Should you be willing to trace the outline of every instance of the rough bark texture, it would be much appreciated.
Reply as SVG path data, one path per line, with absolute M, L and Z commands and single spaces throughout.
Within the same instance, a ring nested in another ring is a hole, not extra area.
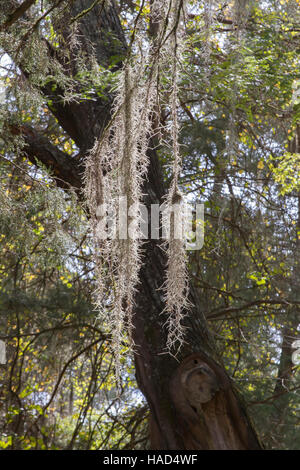
M 201 311 L 201 303 L 195 290 L 191 289 L 191 300 L 194 306 L 186 321 L 187 331 L 185 344 L 176 359 L 165 352 L 166 334 L 164 327 L 165 319 L 161 313 L 163 309 L 162 293 L 159 289 L 164 281 L 165 257 L 156 240 L 148 240 L 144 246 L 144 261 L 141 273 L 141 281 L 136 299 L 136 308 L 134 318 L 134 340 L 136 345 L 135 360 L 137 381 L 148 402 L 151 412 L 151 445 L 153 449 L 259 449 L 260 445 L 241 400 L 219 360 L 213 339 L 209 332 L 206 321 Z M 100 98 L 94 102 L 88 101 L 77 104 L 62 104 L 59 98 L 60 90 L 53 92 L 49 85 L 41 90 L 47 100 L 52 99 L 51 110 L 62 127 L 77 144 L 83 161 L 85 153 L 92 145 L 109 119 L 111 98 L 104 101 Z M 83 36 L 82 43 L 88 52 L 92 42 L 99 63 L 106 65 L 117 50 L 120 55 L 125 52 L 125 41 L 113 2 L 99 2 L 92 10 L 81 18 L 80 30 Z M 31 161 L 38 159 L 53 170 L 58 182 L 63 181 L 62 185 L 71 185 L 79 189 L 81 185 L 82 169 L 77 161 L 58 150 L 43 137 L 25 127 L 19 130 L 24 134 L 26 145 L 26 152 Z M 164 194 L 163 181 L 156 152 L 149 149 L 150 164 L 147 182 L 145 186 L 146 204 L 161 202 Z M 79 0 L 72 2 L 71 17 L 76 16 L 93 4 L 91 0 Z M 112 38 L 118 38 L 117 47 Z M 49 53 L 54 54 L 49 45 Z

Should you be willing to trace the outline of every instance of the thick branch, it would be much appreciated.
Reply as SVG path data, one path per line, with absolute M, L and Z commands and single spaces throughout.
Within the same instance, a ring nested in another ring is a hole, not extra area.
M 29 126 L 24 125 L 20 127 L 11 127 L 12 133 L 22 135 L 25 141 L 24 152 L 30 161 L 36 165 L 39 161 L 51 171 L 58 186 L 64 189 L 72 187 L 79 191 L 82 185 L 80 166 L 78 161 L 59 149 L 54 145 L 45 137 L 41 135 L 35 130 Z
M 37 1 L 35 0 L 26 0 L 10 14 L 7 19 L 1 27 L 0 29 L 6 29 L 14 24 L 20 17 L 24 15 L 29 8 Z
M 63 68 L 66 79 L 74 78 L 79 71 L 77 67 L 77 55 L 79 51 L 83 52 L 88 56 L 94 55 L 99 65 L 107 67 L 111 64 L 111 57 L 119 59 L 115 67 L 119 67 L 126 52 L 126 43 L 114 2 L 105 1 L 96 3 L 90 0 L 79 0 L 71 3 L 69 12 L 66 10 L 66 24 L 79 14 L 78 30 L 80 41 L 80 48 L 70 49 L 69 32 L 66 28 L 57 32 L 64 37 L 64 54 L 52 47 L 46 39 L 41 38 L 48 50 L 49 58 L 58 61 Z M 45 98 L 51 111 L 58 121 L 60 125 L 74 141 L 80 149 L 82 155 L 92 148 L 96 139 L 100 136 L 109 119 L 112 99 L 107 92 L 105 96 L 96 96 L 94 100 L 83 100 L 79 102 L 72 101 L 64 102 L 64 89 L 51 81 L 40 85 L 39 90 Z M 31 78 L 25 64 L 17 60 L 18 65 L 29 82 Z M 78 83 L 76 91 L 82 90 L 82 84 Z M 83 11 L 84 15 L 80 17 Z

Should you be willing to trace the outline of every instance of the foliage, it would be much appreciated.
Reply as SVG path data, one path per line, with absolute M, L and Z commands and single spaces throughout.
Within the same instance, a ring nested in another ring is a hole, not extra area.
M 203 2 L 189 0 L 182 11 L 178 40 L 184 47 L 177 57 L 176 100 L 172 102 L 172 54 L 160 64 L 162 73 L 155 80 L 156 132 L 154 140 L 163 168 L 165 184 L 172 190 L 174 179 L 174 157 L 179 149 L 176 188 L 194 202 L 203 202 L 205 206 L 205 243 L 202 251 L 189 253 L 188 262 L 191 282 L 199 293 L 201 308 L 208 320 L 227 370 L 240 389 L 266 447 L 274 449 L 299 449 L 299 366 L 291 362 L 293 341 L 299 337 L 299 252 L 300 240 L 299 153 L 299 104 L 295 96 L 299 75 L 299 2 L 295 0 L 267 1 Z M 26 154 L 25 136 L 15 130 L 23 126 L 38 130 L 49 142 L 75 162 L 82 158 L 77 143 L 58 124 L 54 111 L 61 102 L 74 104 L 101 100 L 103 110 L 119 92 L 122 78 L 120 46 L 112 35 L 106 39 L 117 51 L 100 59 L 91 45 L 81 49 L 79 29 L 81 11 L 71 17 L 66 2 L 45 1 L 36 3 L 21 17 L 9 26 L 4 26 L 15 2 L 6 2 L 0 16 L 1 79 L 7 100 L 0 107 L 1 146 L 0 163 L 0 224 L 1 230 L 0 339 L 6 340 L 8 363 L 0 366 L 1 430 L 0 447 L 4 449 L 140 449 L 148 446 L 148 409 L 135 383 L 131 356 L 127 352 L 127 335 L 118 345 L 121 355 L 119 397 L 115 388 L 115 374 L 108 317 L 109 304 L 104 305 L 101 321 L 96 320 L 92 293 L 96 288 L 94 246 L 88 228 L 88 213 L 77 188 L 61 188 L 56 174 Z M 133 54 L 145 56 L 152 42 L 150 2 L 117 2 L 122 25 Z M 178 118 L 179 147 L 175 149 L 171 131 Z M 143 62 L 141 78 L 147 79 L 153 60 Z M 140 157 L 139 141 L 132 143 L 136 157 Z M 46 102 L 41 90 L 45 90 L 54 97 Z M 106 146 L 112 143 L 113 134 L 106 135 Z M 55 49 L 50 58 L 47 42 Z M 136 106 L 134 120 L 138 120 L 140 110 Z

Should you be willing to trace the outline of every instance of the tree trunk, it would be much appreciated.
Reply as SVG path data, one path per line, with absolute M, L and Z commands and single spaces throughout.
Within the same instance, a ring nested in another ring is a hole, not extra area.
M 143 266 L 141 270 L 141 281 L 137 295 L 134 322 L 135 361 L 137 382 L 148 402 L 151 413 L 151 448 L 156 449 L 261 449 L 260 443 L 246 413 L 242 400 L 219 360 L 213 338 L 209 332 L 206 320 L 201 311 L 201 303 L 195 290 L 191 288 L 191 300 L 194 306 L 186 319 L 186 331 L 185 344 L 175 358 L 165 352 L 166 336 L 164 325 L 166 319 L 161 313 L 164 306 L 160 288 L 163 284 L 166 259 L 156 240 L 147 240 L 144 246 Z M 80 189 L 85 153 L 93 144 L 109 118 L 111 98 L 104 103 L 102 99 L 75 104 L 62 104 L 58 97 L 61 90 L 55 90 L 56 97 L 49 84 L 41 90 L 47 100 L 51 99 L 53 104 L 50 108 L 60 124 L 80 148 L 79 160 L 73 159 L 74 164 L 72 171 L 67 170 L 72 158 L 59 151 L 56 156 L 53 146 L 49 145 L 42 139 L 32 139 L 32 134 L 22 131 L 27 145 L 25 150 L 31 161 L 38 159 L 51 168 L 55 167 L 55 175 L 69 185 Z M 107 65 L 111 56 L 116 54 L 115 40 L 110 40 L 112 31 L 114 37 L 119 39 L 118 54 L 123 55 L 125 48 L 125 40 L 116 12 L 114 2 L 100 2 L 93 7 L 92 11 L 81 17 L 80 31 L 83 35 L 82 44 L 88 52 L 90 41 L 93 45 L 99 63 Z M 149 153 L 150 163 L 145 191 L 147 205 L 161 202 L 164 194 L 164 188 L 157 153 L 151 149 Z M 70 12 L 73 17 L 93 4 L 92 0 L 74 2 Z

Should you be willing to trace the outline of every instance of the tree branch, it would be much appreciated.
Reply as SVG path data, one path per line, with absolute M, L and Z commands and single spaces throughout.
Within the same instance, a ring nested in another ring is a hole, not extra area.
M 24 2 L 9 15 L 7 19 L 1 27 L 0 30 L 6 29 L 14 24 L 20 17 L 24 15 L 27 10 L 37 1 L 35 0 L 25 0 Z
M 256 300 L 240 306 L 234 307 L 229 307 L 222 309 L 217 309 L 217 311 L 213 310 L 207 315 L 207 319 L 211 320 L 219 317 L 225 314 L 237 312 L 250 308 L 254 306 L 265 305 L 283 305 L 287 306 L 294 305 L 300 305 L 300 302 L 291 300 L 283 300 L 275 299 L 273 300 Z
M 58 186 L 64 189 L 68 189 L 71 187 L 80 192 L 82 181 L 80 164 L 76 158 L 70 156 L 59 149 L 54 145 L 45 137 L 41 135 L 33 128 L 27 125 L 20 126 L 10 126 L 11 132 L 15 135 L 22 135 L 25 142 L 24 152 L 30 161 L 35 165 L 39 161 L 51 171 Z

